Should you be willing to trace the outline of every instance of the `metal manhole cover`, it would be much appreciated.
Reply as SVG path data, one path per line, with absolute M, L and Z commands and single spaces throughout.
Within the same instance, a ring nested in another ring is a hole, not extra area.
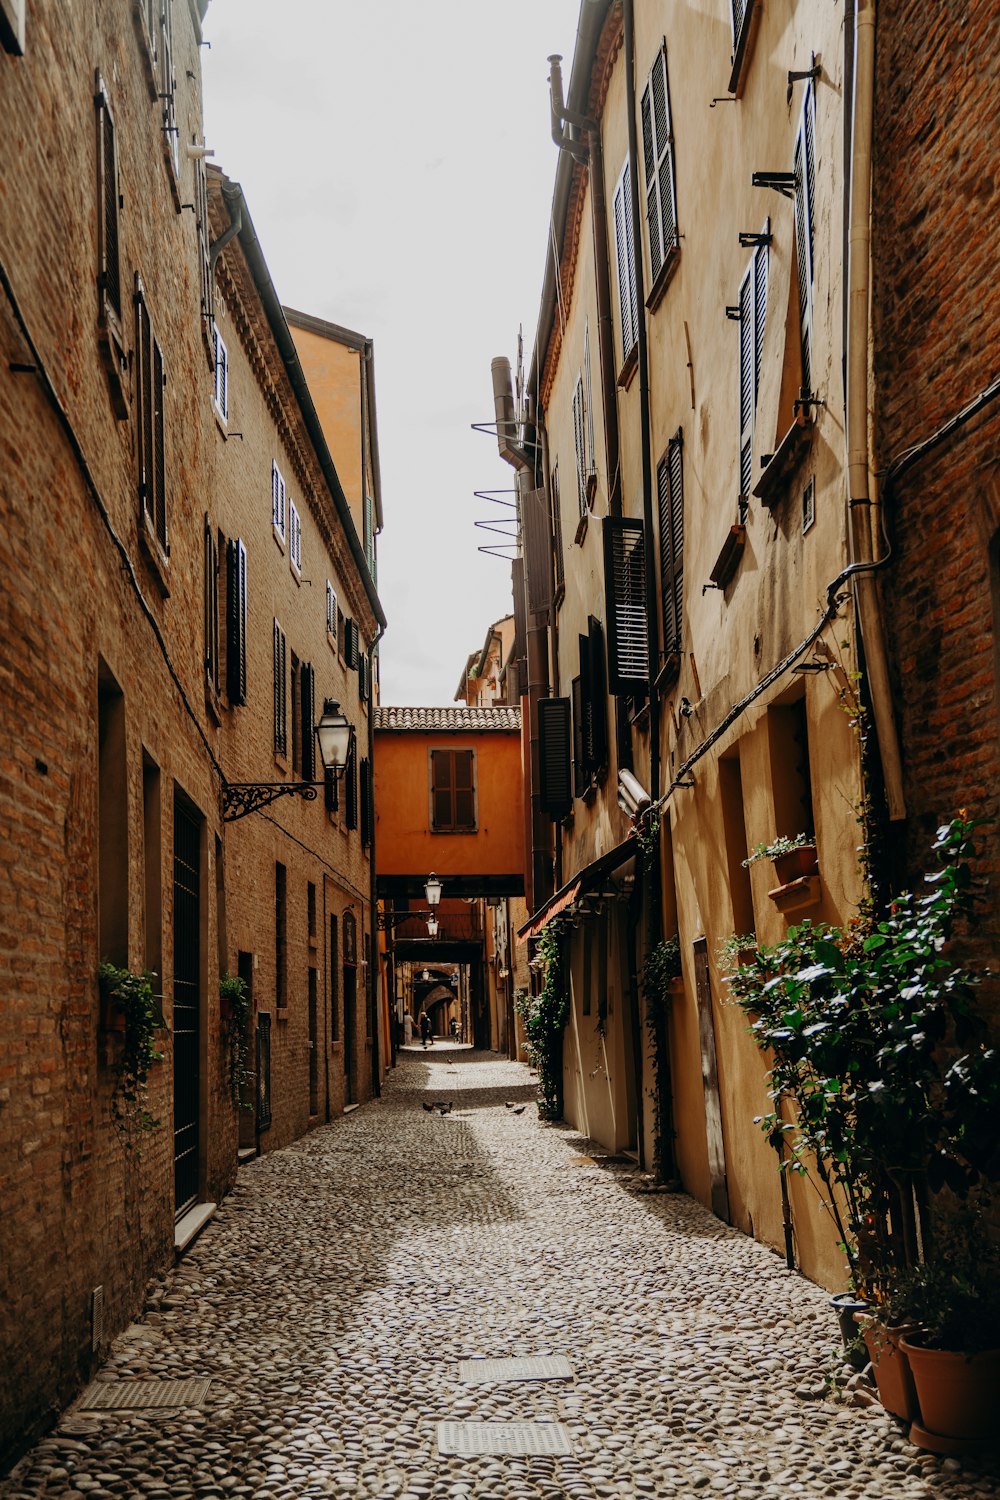
M 573 1453 L 569 1431 L 563 1424 L 551 1422 L 468 1422 L 446 1421 L 437 1423 L 437 1440 L 439 1455 L 548 1455 L 565 1456 Z
M 573 1369 L 568 1359 L 562 1356 L 548 1357 L 479 1358 L 459 1361 L 459 1380 L 468 1383 L 500 1383 L 504 1382 L 567 1379 L 573 1379 Z
M 204 1403 L 211 1381 L 209 1377 L 173 1380 L 140 1380 L 101 1382 L 93 1384 L 86 1390 L 79 1404 L 79 1410 L 114 1410 L 194 1407 Z

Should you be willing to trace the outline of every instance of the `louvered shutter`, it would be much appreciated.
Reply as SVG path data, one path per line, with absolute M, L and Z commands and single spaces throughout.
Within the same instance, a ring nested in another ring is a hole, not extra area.
M 346 618 L 344 626 L 344 649 L 345 663 L 348 669 L 357 671 L 359 660 L 359 629 L 357 623 L 351 618 Z
M 121 299 L 121 282 L 119 236 L 119 195 L 115 127 L 105 87 L 98 73 L 95 100 L 98 112 L 99 228 L 99 286 L 106 308 L 110 310 L 116 323 L 115 331 L 120 339 Z
M 283 630 L 275 619 L 273 630 L 273 680 L 274 702 L 274 746 L 275 752 L 283 755 L 287 753 L 287 679 L 286 642 Z
M 550 488 L 552 511 L 552 528 L 554 543 L 555 584 L 557 589 L 564 586 L 565 576 L 564 540 L 562 522 L 559 466 L 557 461 L 551 472 Z
M 474 776 L 474 756 L 472 749 L 453 752 L 454 779 L 454 825 L 456 831 L 474 831 L 476 826 Z
M 683 507 L 682 434 L 680 430 L 669 442 L 667 450 L 658 467 L 657 476 L 660 541 L 660 566 L 663 620 L 663 647 L 665 656 L 669 658 L 680 652 L 683 632 Z
M 140 508 L 151 530 L 155 527 L 155 508 L 153 492 L 153 472 L 154 426 L 152 402 L 152 343 L 150 322 L 141 282 L 137 274 L 135 301 L 135 360 L 136 368 L 135 391 L 137 442 L 137 477 Z
M 431 750 L 431 779 L 432 829 L 436 831 L 453 831 L 455 822 L 454 809 L 454 793 L 451 752 L 442 750 Z
M 554 821 L 565 817 L 572 808 L 572 793 L 570 769 L 570 700 L 566 698 L 545 698 L 537 704 L 539 736 L 540 806 Z
M 587 480 L 596 473 L 596 453 L 595 446 L 591 367 L 589 333 L 589 321 L 585 326 L 584 353 L 586 430 L 586 449 L 587 453 L 586 468 Z
M 629 356 L 637 340 L 638 320 L 633 237 L 632 229 L 630 167 L 626 161 L 614 195 L 613 207 L 619 298 L 623 347 L 623 361 Z
M 370 763 L 367 757 L 363 757 L 360 762 L 360 822 L 361 842 L 363 847 L 367 848 L 371 843 L 370 806 Z
M 246 675 L 247 644 L 246 637 L 247 609 L 247 558 L 245 546 L 241 539 L 230 540 L 227 546 L 227 587 L 226 648 L 227 694 L 230 704 L 243 705 L 246 701 L 247 680 Z
M 522 542 L 526 567 L 527 607 L 533 613 L 546 613 L 551 606 L 553 594 L 552 579 L 552 548 L 544 489 L 525 491 L 520 496 Z
M 165 380 L 162 353 L 158 343 L 154 338 L 152 367 L 153 373 L 152 405 L 154 434 L 154 499 L 156 536 L 165 554 L 168 549 L 168 536 L 165 487 Z
M 752 0 L 731 0 L 733 35 L 733 43 L 734 53 L 738 48 L 742 33 L 745 20 Z
M 768 249 L 766 243 L 756 247 L 753 260 L 754 297 L 754 407 L 758 399 L 766 318 L 767 298 Z
M 672 129 L 670 111 L 666 48 L 664 43 L 657 55 L 641 102 L 647 221 L 649 233 L 651 282 L 655 280 L 664 262 L 677 241 L 676 192 Z
M 352 830 L 358 828 L 358 798 L 356 741 L 352 738 L 345 771 L 345 819 L 347 828 Z
M 337 595 L 331 583 L 328 579 L 326 585 L 326 630 L 336 644 L 337 632 Z
M 201 309 L 205 329 L 212 330 L 214 317 L 214 280 L 211 263 L 211 231 L 209 222 L 206 167 L 203 157 L 197 157 L 194 163 L 195 200 L 201 291 Z
M 214 693 L 219 689 L 219 558 L 217 538 L 207 513 L 204 520 L 204 664 L 207 684 Z
M 518 678 L 518 695 L 523 696 L 527 691 L 527 638 L 524 575 L 524 558 L 515 558 L 512 562 L 512 588 L 514 611 L 514 647 Z
M 337 777 L 333 769 L 324 767 L 324 799 L 325 807 L 328 812 L 336 812 L 339 806 Z
M 588 512 L 586 469 L 586 435 L 583 379 L 581 374 L 577 381 L 572 403 L 572 408 L 578 501 L 579 513 L 581 517 Z
M 752 461 L 754 401 L 754 316 L 753 311 L 754 295 L 753 268 L 751 263 L 740 286 L 739 299 L 739 473 L 740 496 L 748 497 L 752 486 Z
M 584 717 L 585 713 L 583 684 L 580 677 L 575 677 L 571 683 L 572 728 L 573 732 L 573 794 L 576 799 L 583 796 L 589 784 L 589 778 L 585 744 Z
M 172 44 L 172 0 L 160 0 L 160 94 L 162 105 L 162 128 L 175 174 L 179 174 L 180 157 L 178 131 L 176 121 L 176 102 Z
M 228 419 L 228 353 L 224 342 L 216 327 L 213 331 L 213 348 L 215 372 L 215 403 L 220 415 L 224 421 Z
M 276 463 L 272 461 L 272 524 L 283 539 L 285 535 L 285 486 L 283 477 Z
M 610 690 L 616 695 L 627 694 L 647 687 L 649 675 L 643 521 L 631 518 L 607 517 L 603 523 L 608 640 L 608 674 Z
M 315 718 L 315 674 L 311 663 L 303 663 L 300 670 L 302 773 L 303 780 L 311 782 L 316 779 L 315 768 L 315 756 L 316 744 L 314 728 Z
M 795 204 L 795 235 L 802 359 L 802 386 L 809 391 L 812 386 L 812 304 L 815 172 L 814 141 L 813 93 L 811 85 L 807 90 L 795 148 L 793 167 L 796 181 Z
M 587 741 L 586 747 L 590 770 L 597 775 L 606 767 L 608 758 L 607 703 L 604 634 L 601 622 L 593 616 L 588 616 L 588 637 L 581 637 L 581 676 L 583 676 L 584 644 L 586 640 L 586 691 L 585 720 Z

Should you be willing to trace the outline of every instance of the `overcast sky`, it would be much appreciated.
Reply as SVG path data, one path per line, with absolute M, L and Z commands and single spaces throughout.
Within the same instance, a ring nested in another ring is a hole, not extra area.
M 474 490 L 510 488 L 513 473 L 497 456 L 495 438 L 470 431 L 471 422 L 492 420 L 491 358 L 514 354 L 519 323 L 523 323 L 527 364 L 535 332 L 557 155 L 549 134 L 547 55 L 562 52 L 568 77 L 580 0 L 309 0 L 212 0 L 206 20 L 204 58 L 206 137 L 217 165 L 242 184 L 278 295 L 285 304 L 351 328 L 373 339 L 385 528 L 379 540 L 379 591 L 390 624 L 382 648 L 382 701 L 389 704 L 449 704 L 470 651 L 481 647 L 489 624 L 511 610 L 509 565 L 476 550 L 491 538 L 474 527 L 493 510 Z

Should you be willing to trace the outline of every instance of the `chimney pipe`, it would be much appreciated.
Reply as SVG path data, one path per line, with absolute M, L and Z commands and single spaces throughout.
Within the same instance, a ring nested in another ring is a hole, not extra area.
M 550 69 L 549 81 L 550 93 L 551 132 L 553 141 L 560 149 L 568 151 L 576 160 L 586 164 L 589 160 L 589 151 L 585 143 L 574 139 L 572 135 L 563 132 L 564 121 L 577 126 L 586 131 L 595 129 L 594 122 L 568 112 L 564 104 L 560 54 L 554 54 L 548 58 Z

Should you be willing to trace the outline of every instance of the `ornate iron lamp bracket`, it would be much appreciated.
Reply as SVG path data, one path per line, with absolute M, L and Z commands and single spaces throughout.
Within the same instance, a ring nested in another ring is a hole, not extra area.
M 308 801 L 316 800 L 318 787 L 325 783 L 292 782 L 267 784 L 242 784 L 226 783 L 222 790 L 222 816 L 224 822 L 235 821 L 252 813 L 286 795 L 297 795 Z

